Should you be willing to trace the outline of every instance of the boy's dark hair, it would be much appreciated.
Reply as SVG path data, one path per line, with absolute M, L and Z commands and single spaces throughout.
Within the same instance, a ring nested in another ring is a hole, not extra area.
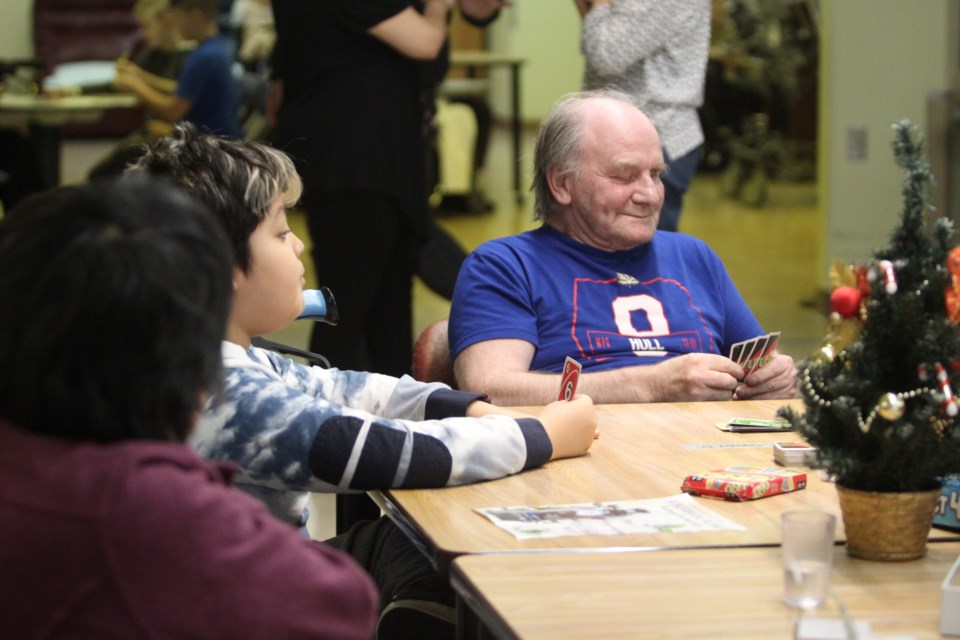
M 281 151 L 259 143 L 227 139 L 199 132 L 193 125 L 184 122 L 176 125 L 172 133 L 152 144 L 138 162 L 127 170 L 127 175 L 146 173 L 170 178 L 211 209 L 220 220 L 230 240 L 234 253 L 234 264 L 247 273 L 251 264 L 249 237 L 265 218 L 276 199 L 282 197 L 286 206 L 291 206 L 299 200 L 303 185 L 290 158 Z
M 170 0 L 170 7 L 184 9 L 184 10 L 197 9 L 203 12 L 209 20 L 217 21 L 219 15 L 221 2 L 218 0 Z
M 221 367 L 220 345 L 225 333 L 232 292 L 232 268 L 227 240 L 207 209 L 170 184 L 142 178 L 55 189 L 22 201 L 0 223 L 0 416 L 27 430 L 65 438 L 106 443 L 132 439 L 185 440 L 208 394 L 218 390 Z

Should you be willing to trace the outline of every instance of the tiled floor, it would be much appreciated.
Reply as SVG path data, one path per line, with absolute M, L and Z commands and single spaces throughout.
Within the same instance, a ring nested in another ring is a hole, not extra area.
M 686 200 L 680 230 L 706 240 L 723 259 L 732 277 L 766 331 L 782 331 L 781 350 L 799 359 L 816 349 L 825 331 L 826 317 L 816 303 L 820 298 L 819 286 L 823 280 L 817 262 L 821 224 L 816 205 L 815 183 L 771 183 L 767 202 L 761 207 L 752 207 L 722 196 L 718 175 L 697 175 Z M 481 214 L 445 214 L 439 222 L 469 250 L 486 239 L 516 233 L 533 227 L 531 197 L 518 206 L 511 185 L 509 145 L 507 131 L 496 127 L 490 148 L 484 182 L 486 194 L 497 204 L 492 212 Z M 103 141 L 68 141 L 63 148 L 63 174 L 65 183 L 81 181 L 88 168 L 111 144 Z M 448 315 L 449 303 L 416 281 L 414 323 L 417 333 L 435 319 Z M 312 518 L 314 536 L 321 539 L 332 535 L 332 497 L 316 496 L 312 510 L 322 517 Z M 299 322 L 271 337 L 298 346 L 306 346 L 309 323 Z M 304 241 L 308 242 L 303 216 L 295 212 L 290 219 Z M 524 137 L 524 166 L 529 164 L 533 131 L 527 130 Z M 311 268 L 307 287 L 317 286 Z

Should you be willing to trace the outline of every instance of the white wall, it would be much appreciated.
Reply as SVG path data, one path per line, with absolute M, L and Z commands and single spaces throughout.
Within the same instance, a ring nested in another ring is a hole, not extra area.
M 868 259 L 875 249 L 885 245 L 902 211 L 903 174 L 893 161 L 891 124 L 905 118 L 911 120 L 926 135 L 926 98 L 931 92 L 949 87 L 958 64 L 957 35 L 960 13 L 958 0 L 822 0 L 823 11 L 820 125 L 821 208 L 825 219 L 825 244 L 821 264 L 834 257 L 850 261 Z M 851 129 L 866 131 L 866 155 L 863 160 L 849 158 L 847 146 Z

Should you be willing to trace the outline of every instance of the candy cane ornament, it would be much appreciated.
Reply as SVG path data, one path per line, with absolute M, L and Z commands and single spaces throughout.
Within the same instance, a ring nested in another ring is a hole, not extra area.
M 935 363 L 936 376 L 939 388 L 943 396 L 940 405 L 942 410 L 949 416 L 953 417 L 957 415 L 958 411 L 958 407 L 956 401 L 953 396 L 952 389 L 945 369 L 940 362 Z
M 877 263 L 883 274 L 884 282 L 884 289 L 888 295 L 892 295 L 896 293 L 898 288 L 893 263 L 888 260 L 882 260 Z

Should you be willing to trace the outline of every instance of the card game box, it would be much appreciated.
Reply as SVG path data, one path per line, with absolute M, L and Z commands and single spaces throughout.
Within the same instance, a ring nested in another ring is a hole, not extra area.
M 816 456 L 816 448 L 804 443 L 790 442 L 777 442 L 773 444 L 773 453 L 774 461 L 784 466 L 797 465 L 801 465 L 805 466 L 810 464 Z
M 746 501 L 804 489 L 807 481 L 807 472 L 780 468 L 770 468 L 751 466 L 734 466 L 727 468 L 697 473 L 687 476 L 682 483 L 681 490 L 689 495 L 718 497 L 733 501 Z

